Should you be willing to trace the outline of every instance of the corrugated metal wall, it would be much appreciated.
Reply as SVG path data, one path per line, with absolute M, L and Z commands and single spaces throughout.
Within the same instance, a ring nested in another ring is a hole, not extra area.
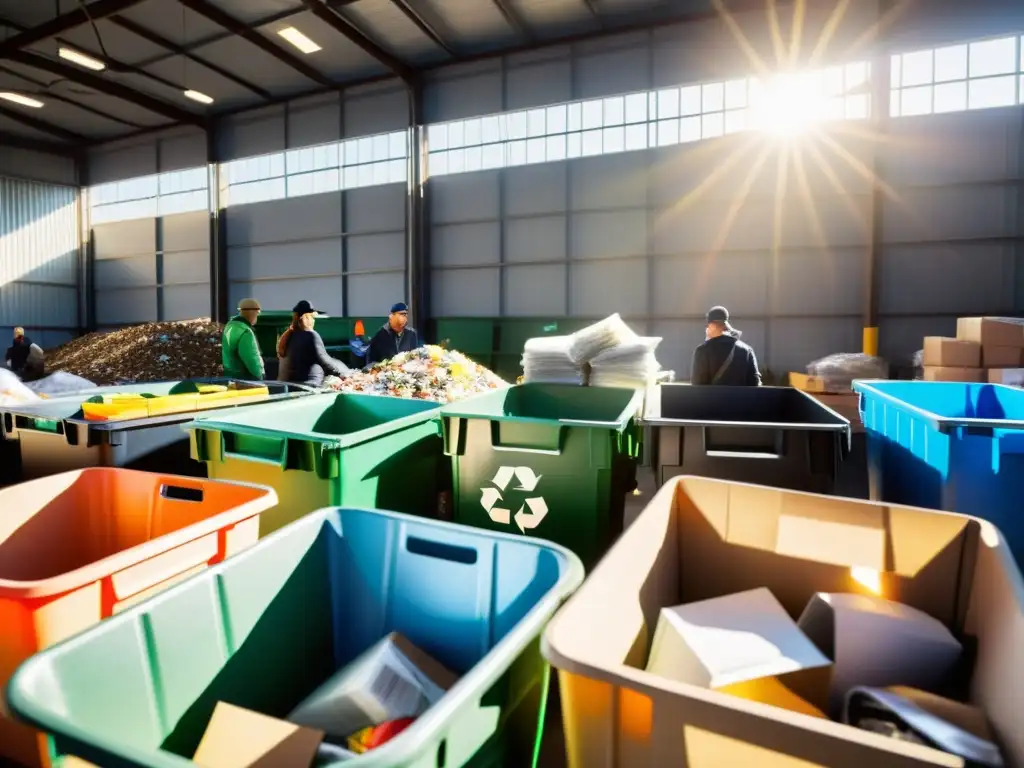
M 289 309 L 303 297 L 325 312 L 338 315 L 382 315 L 393 302 L 406 297 L 405 237 L 406 183 L 387 184 L 245 204 L 230 203 L 227 212 L 227 238 L 229 298 L 232 308 L 243 297 L 257 298 L 265 308 Z M 227 123 L 222 133 L 220 143 L 221 158 L 229 160 L 407 129 L 409 102 L 404 89 L 392 86 L 354 89 L 344 94 L 303 100 Z M 273 161 L 281 164 L 281 176 L 267 183 L 291 184 L 283 178 L 286 165 L 296 162 L 288 152 L 284 158 L 278 153 Z
M 208 209 L 173 214 L 174 207 L 165 203 L 181 196 L 182 178 L 199 177 L 202 185 L 207 185 L 205 134 L 192 132 L 170 135 L 126 145 L 111 145 L 89 155 L 89 180 L 92 185 L 135 184 L 139 191 L 134 195 L 119 189 L 114 205 L 135 206 L 132 217 L 95 224 L 90 229 L 91 246 L 95 261 L 94 280 L 96 323 L 101 328 L 148 321 L 184 319 L 211 315 L 210 270 L 210 218 Z M 207 192 L 193 182 L 197 195 L 205 201 Z M 91 202 L 103 204 L 102 187 Z M 137 217 L 139 210 L 149 214 Z
M 0 177 L 0 346 L 5 346 L 13 327 L 23 326 L 34 341 L 45 347 L 55 346 L 71 338 L 79 327 L 79 281 L 78 188 Z

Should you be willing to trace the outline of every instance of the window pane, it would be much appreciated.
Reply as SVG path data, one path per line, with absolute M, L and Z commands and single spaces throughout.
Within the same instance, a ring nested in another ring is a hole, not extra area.
M 688 86 L 680 89 L 680 115 L 684 116 L 695 115 L 700 115 L 702 106 L 701 86 Z
M 902 116 L 910 116 L 930 114 L 932 111 L 932 86 L 922 86 L 914 88 L 907 88 L 902 91 L 901 112 Z
M 602 127 L 603 115 L 603 100 L 592 100 L 581 103 L 582 113 L 582 128 L 585 130 Z
M 513 112 L 505 116 L 506 133 L 507 139 L 513 140 L 526 138 L 528 131 L 528 122 L 526 112 Z
M 564 160 L 566 156 L 566 138 L 564 134 L 546 137 L 546 157 L 548 161 Z
M 530 137 L 543 137 L 546 133 L 546 111 L 543 109 L 530 110 L 527 114 L 527 135 Z
M 940 82 L 967 79 L 967 45 L 957 45 L 936 49 L 935 54 L 935 81 Z
M 501 122 L 499 116 L 486 117 L 481 119 L 481 142 L 487 144 L 501 141 Z
M 717 113 L 702 116 L 701 131 L 702 138 L 709 138 L 722 136 L 724 133 L 724 117 L 722 113 Z
M 429 147 L 433 150 L 442 150 L 447 149 L 447 125 L 432 125 L 428 126 L 428 130 L 427 139 Z
M 944 113 L 962 111 L 967 110 L 967 81 L 937 84 L 934 93 L 934 113 Z
M 968 81 L 968 109 L 982 109 L 1008 106 L 1016 104 L 1017 100 L 1016 88 L 1017 76 L 1007 76 Z
M 598 130 L 585 131 L 582 135 L 582 156 L 592 156 L 601 154 L 603 149 L 602 142 L 602 132 L 599 128 Z
M 582 130 L 582 108 L 580 103 L 575 103 L 567 106 L 568 115 L 568 119 L 567 123 L 569 132 L 574 132 Z
M 740 132 L 746 129 L 746 120 L 747 114 L 746 110 L 733 110 L 725 113 L 725 132 L 728 134 Z
M 639 123 L 646 122 L 648 113 L 647 110 L 647 94 L 633 94 L 625 97 L 625 120 L 627 124 Z
M 566 109 L 565 105 L 546 108 L 546 122 L 548 134 L 556 134 L 565 133 L 567 128 Z
M 679 143 L 679 119 L 672 119 L 657 122 L 657 146 L 666 146 Z
M 933 80 L 933 51 L 927 50 L 902 55 L 902 73 L 901 86 L 908 86 L 930 84 Z
M 723 110 L 725 101 L 724 96 L 724 83 L 713 83 L 702 86 L 702 112 L 706 113 L 711 112 L 715 112 Z
M 482 165 L 483 169 L 490 169 L 503 167 L 505 163 L 505 144 L 489 144 L 482 147 Z
M 482 150 L 480 146 L 475 146 L 465 149 L 465 168 L 467 172 L 478 171 L 482 169 Z
M 666 119 L 678 116 L 680 107 L 680 93 L 679 89 L 668 89 L 657 92 L 657 119 Z
M 701 119 L 699 116 L 680 119 L 679 134 L 681 142 L 692 142 L 701 140 Z
M 604 126 L 615 126 L 622 125 L 625 121 L 625 100 L 621 97 L 614 97 L 604 99 Z
M 464 120 L 464 141 L 467 146 L 478 146 L 481 142 L 481 119 Z
M 625 138 L 626 150 L 635 150 L 646 149 L 648 146 L 648 139 L 647 124 L 643 123 L 641 124 L 635 124 L 626 126 L 625 133 Z
M 546 161 L 545 147 L 546 143 L 544 137 L 532 138 L 527 141 L 527 163 L 541 163 Z
M 460 148 L 465 146 L 465 128 L 463 120 L 449 124 L 448 136 L 449 140 L 449 149 L 453 149 Z M 365 156 L 360 152 L 361 162 L 366 162 Z
M 511 142 L 506 146 L 508 147 L 507 162 L 509 166 L 517 166 L 526 164 L 526 142 L 522 140 Z
M 902 58 L 899 54 L 891 56 L 891 86 L 895 88 L 902 85 L 901 78 L 901 64 Z
M 1016 38 L 1011 37 L 969 44 L 970 78 L 1012 73 L 1017 71 L 1017 63 Z
M 428 171 L 429 175 L 434 175 L 438 176 L 447 174 L 447 152 L 442 151 L 440 152 L 431 152 L 428 157 Z
M 581 156 L 582 148 L 582 135 L 579 133 L 572 133 L 567 136 L 567 158 L 577 158 Z

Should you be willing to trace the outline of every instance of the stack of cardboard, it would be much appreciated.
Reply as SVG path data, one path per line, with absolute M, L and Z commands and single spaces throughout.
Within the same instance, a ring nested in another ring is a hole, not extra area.
M 966 317 L 957 319 L 957 338 L 925 337 L 923 348 L 923 379 L 929 381 L 980 382 L 986 381 L 1021 386 L 1024 382 L 1024 322 L 1007 318 L 983 317 Z

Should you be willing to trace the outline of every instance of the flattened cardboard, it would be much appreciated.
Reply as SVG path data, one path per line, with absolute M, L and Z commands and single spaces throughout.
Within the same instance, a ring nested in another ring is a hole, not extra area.
M 661 610 L 647 668 L 648 672 L 676 681 L 718 690 L 752 700 L 823 718 L 830 687 L 830 660 L 804 635 L 767 588 L 761 588 Z
M 695 477 L 678 477 L 667 482 L 548 625 L 541 648 L 558 671 L 569 768 L 660 768 L 677 763 L 684 747 L 688 768 L 759 765 L 781 768 L 911 768 L 963 765 L 944 753 L 814 718 L 659 678 L 643 669 L 661 608 L 762 587 L 768 588 L 793 618 L 799 615 L 815 591 L 877 594 L 924 611 L 944 623 L 959 638 L 977 647 L 968 703 L 983 708 L 1011 764 L 1024 767 L 1024 665 L 1019 661 L 1024 642 L 1024 583 L 1004 541 L 989 523 L 956 514 Z
M 818 593 L 811 599 L 796 624 L 824 654 L 833 661 L 832 684 L 827 711 L 832 718 L 841 717 L 846 696 L 851 688 L 861 686 L 883 688 L 895 685 L 904 685 L 925 690 L 934 690 L 944 683 L 962 654 L 962 646 L 941 622 L 914 608 L 878 596 L 849 593 Z
M 923 380 L 928 381 L 965 382 L 974 383 L 984 381 L 984 371 L 979 368 L 940 367 L 928 366 L 923 367 Z
M 981 362 L 981 367 L 988 369 L 1011 368 L 1016 368 L 1020 366 L 1022 362 L 1022 354 L 1024 350 L 1016 347 L 1000 346 L 989 346 L 982 347 Z
M 976 342 L 984 346 L 1006 346 L 1024 348 L 1024 324 L 1012 322 L 1010 319 L 989 317 L 963 317 L 957 319 L 957 339 Z
M 204 768 L 305 768 L 312 765 L 325 734 L 321 731 L 307 728 L 221 701 L 216 705 L 210 721 L 193 758 L 195 764 Z
M 988 382 L 993 383 L 1019 387 L 1024 386 L 1024 368 L 1006 368 L 1002 369 L 993 369 L 988 371 Z
M 932 367 L 981 368 L 982 346 L 976 342 L 944 337 L 924 337 L 923 345 L 922 365 Z

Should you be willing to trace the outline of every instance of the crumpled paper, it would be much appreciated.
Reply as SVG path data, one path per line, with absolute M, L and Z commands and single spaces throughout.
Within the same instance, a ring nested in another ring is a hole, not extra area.
M 411 399 L 420 399 L 444 403 L 458 401 L 479 393 L 510 386 L 489 370 L 459 352 L 434 345 L 428 345 L 411 351 L 402 353 L 362 371 L 357 371 L 344 378 L 327 377 L 324 382 L 325 388 L 336 391 L 378 395 Z

